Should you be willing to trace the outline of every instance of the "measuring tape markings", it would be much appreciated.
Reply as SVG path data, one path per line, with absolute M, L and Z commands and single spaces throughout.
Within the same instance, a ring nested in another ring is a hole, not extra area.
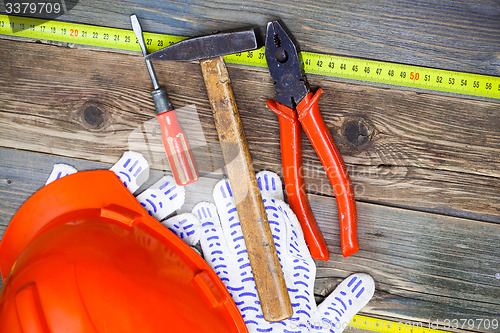
M 500 99 L 500 78 L 491 76 L 458 72 L 407 65 L 329 55 L 306 52 L 301 53 L 304 63 L 304 69 L 306 73 L 313 74 L 387 84 L 408 87 L 447 92 Z M 264 48 L 228 56 L 225 60 L 231 63 L 267 67 L 264 54 Z
M 303 52 L 303 56 L 305 64 L 305 70 L 311 73 L 351 79 L 382 83 L 431 90 L 494 98 L 500 98 L 500 78 L 491 76 L 450 71 L 416 66 L 368 60 L 349 58 L 340 56 L 326 55 Z
M 369 60 L 306 52 L 302 52 L 305 73 L 373 82 L 399 86 L 485 97 L 500 99 L 500 77 L 458 72 L 408 65 Z M 133 31 L 129 30 L 55 21 L 45 21 L 38 19 L 15 16 L 0 15 L 0 34 L 95 46 L 141 52 Z M 264 54 L 264 48 L 224 57 L 228 63 L 267 67 Z M 185 39 L 182 37 L 145 32 L 144 35 L 148 51 L 150 53 Z
M 40 19 L 0 15 L 0 34 L 55 41 L 102 47 L 141 52 L 140 47 L 132 30 L 112 28 L 56 21 L 44 21 Z M 187 38 L 181 37 L 144 32 L 144 36 L 149 53 L 153 52 L 162 48 L 180 41 Z

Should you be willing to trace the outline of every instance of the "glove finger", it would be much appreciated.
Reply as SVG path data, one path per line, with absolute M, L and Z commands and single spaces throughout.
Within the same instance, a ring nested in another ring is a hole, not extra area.
M 278 205 L 278 209 L 283 217 L 286 224 L 287 235 L 288 253 L 295 258 L 307 261 L 313 263 L 313 261 L 305 241 L 301 227 L 299 222 L 295 214 L 285 202 L 281 201 L 277 201 Z
M 258 185 L 263 197 L 269 197 L 274 199 L 283 200 L 283 192 L 281 179 L 279 177 L 276 173 L 268 171 L 259 171 L 256 175 Z
M 261 192 L 269 223 L 280 262 L 283 270 L 284 261 L 287 257 L 282 255 L 286 249 L 286 222 L 282 219 L 282 215 L 278 208 L 277 200 L 282 201 L 283 197 L 282 184 L 280 178 L 276 173 L 268 171 L 261 171 L 256 174 L 258 184 Z
M 231 266 L 231 284 L 228 288 L 245 321 L 250 332 L 262 331 L 264 332 L 271 329 L 268 323 L 264 320 L 247 251 L 235 203 L 228 180 L 222 180 L 215 186 L 213 195 L 217 208 L 221 223 L 221 228 L 228 245 L 228 252 L 225 254 Z
M 286 264 L 288 257 L 286 254 L 287 244 L 287 226 L 282 213 L 279 209 L 279 205 L 278 200 L 273 199 L 269 197 L 263 196 L 264 205 L 268 219 L 269 224 L 278 256 L 283 270 L 283 266 L 286 266 Z
M 214 188 L 213 195 L 214 200 L 217 207 L 217 211 L 220 218 L 221 224 L 229 249 L 229 253 L 235 257 L 238 262 L 244 261 L 244 266 L 242 265 L 240 273 L 241 275 L 253 278 L 250 267 L 245 243 L 236 206 L 230 186 L 229 182 L 225 179 L 218 182 Z
M 271 214 L 274 218 L 283 217 L 284 228 L 289 234 L 286 244 L 290 244 L 291 240 L 293 245 L 290 249 L 290 253 L 295 256 L 302 258 L 308 251 L 299 222 L 293 212 L 283 200 L 282 181 L 276 173 L 268 171 L 262 171 L 257 174 L 257 179 L 263 198 L 275 199 L 273 200 L 267 200 L 268 204 L 276 208 L 275 213 Z M 273 233 L 279 231 L 272 228 Z
M 259 315 L 263 318 L 258 301 L 255 285 L 253 281 L 242 282 L 239 267 L 242 261 L 238 261 L 233 253 L 229 252 L 229 247 L 227 243 L 221 222 L 217 213 L 217 209 L 213 203 L 202 202 L 198 204 L 193 208 L 193 212 L 199 219 L 201 223 L 201 234 L 200 243 L 206 260 L 222 280 L 239 309 L 246 324 L 250 332 L 254 332 L 262 323 L 255 317 Z
M 173 177 L 171 176 L 164 176 L 152 186 L 137 196 L 136 198 L 140 203 L 148 212 L 148 213 L 159 221 L 164 219 L 169 215 L 178 209 L 184 204 L 185 196 L 185 190 L 182 186 L 177 186 Z
M 287 287 L 294 311 L 292 318 L 288 322 L 287 329 L 291 330 L 293 322 L 297 323 L 294 328 L 304 329 L 305 325 L 311 318 L 311 313 L 316 311 L 316 306 L 313 292 L 315 273 L 315 266 L 303 238 L 299 223 L 295 215 L 283 200 L 283 194 L 281 181 L 277 174 L 268 171 L 264 171 L 257 174 L 259 186 L 261 187 L 262 195 L 267 214 L 277 251 L 279 256 Z
M 370 275 L 362 273 L 356 273 L 343 280 L 339 285 L 318 307 L 318 311 L 323 317 L 322 322 L 329 324 L 330 331 L 340 333 L 351 321 L 355 314 L 361 310 L 369 301 L 373 296 L 375 289 L 374 281 Z
M 63 177 L 77 172 L 77 169 L 69 165 L 65 164 L 54 164 L 53 169 L 46 182 L 46 185 L 58 179 Z
M 250 311 L 257 311 L 261 312 L 260 306 L 255 307 L 255 301 L 258 301 L 254 279 L 241 227 L 240 222 L 232 192 L 228 181 L 224 179 L 217 183 L 214 189 L 213 194 L 221 224 L 221 228 L 228 245 L 228 252 L 225 254 L 231 259 L 230 262 L 234 269 L 236 275 L 232 275 L 238 282 L 238 287 L 233 296 L 235 300 L 248 303 L 245 307 Z
M 291 320 L 297 322 L 297 326 L 304 325 L 312 319 L 311 314 L 316 312 L 316 305 L 314 297 L 314 282 L 316 274 L 316 267 L 307 247 L 298 221 L 295 215 L 286 203 L 280 200 L 275 200 L 278 214 L 282 225 L 281 229 L 285 230 L 285 234 L 282 241 L 283 247 L 282 263 L 284 267 L 283 270 L 287 286 L 294 311 Z
M 184 214 L 179 214 L 165 220 L 161 221 L 161 223 L 174 233 L 186 243 L 191 246 L 195 245 L 199 242 L 201 229 L 200 222 L 196 217 L 196 216 L 190 213 L 182 213 Z
M 230 268 L 229 259 L 226 255 L 228 251 L 228 248 L 215 205 L 208 202 L 197 203 L 191 212 L 199 219 L 201 228 L 200 231 L 200 243 L 205 259 L 219 276 L 226 286 L 231 282 L 229 279 L 230 274 L 229 269 Z
M 129 190 L 133 194 L 149 177 L 149 164 L 142 154 L 136 152 L 130 151 L 126 151 L 122 156 L 119 161 L 112 166 L 110 170 L 114 171 L 115 173 Z

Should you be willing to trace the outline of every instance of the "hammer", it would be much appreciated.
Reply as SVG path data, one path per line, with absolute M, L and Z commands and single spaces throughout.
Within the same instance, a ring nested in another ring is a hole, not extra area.
M 268 321 L 280 321 L 291 317 L 293 312 L 274 242 L 255 174 L 251 157 L 223 56 L 224 55 L 252 50 L 258 47 L 255 29 L 242 30 L 215 34 L 185 40 L 150 54 L 144 58 L 148 60 L 165 60 L 188 61 L 200 60 L 201 67 L 215 122 L 228 176 L 236 206 L 252 270 L 264 317 Z

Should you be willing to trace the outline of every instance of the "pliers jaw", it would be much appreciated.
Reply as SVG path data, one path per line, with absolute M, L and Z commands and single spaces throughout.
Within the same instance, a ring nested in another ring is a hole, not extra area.
M 306 78 L 302 69 L 302 64 L 296 46 L 290 37 L 285 31 L 278 21 L 273 21 L 268 23 L 267 28 L 265 50 L 265 55 L 270 74 L 274 80 L 276 97 L 277 101 L 291 109 L 295 110 L 298 105 L 310 91 Z

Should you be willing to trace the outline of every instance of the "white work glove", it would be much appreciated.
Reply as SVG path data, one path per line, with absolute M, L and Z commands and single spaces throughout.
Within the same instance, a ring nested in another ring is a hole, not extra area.
M 264 171 L 256 174 L 273 236 L 293 308 L 293 316 L 288 320 L 272 323 L 264 320 L 257 293 L 233 197 L 228 181 L 222 180 L 215 187 L 213 193 L 215 204 L 204 202 L 197 204 L 192 211 L 201 221 L 201 245 L 205 259 L 217 273 L 228 289 L 240 311 L 250 332 L 342 332 L 356 313 L 368 303 L 374 292 L 374 281 L 369 275 L 360 273 L 354 274 L 346 279 L 317 307 L 314 297 L 314 283 L 316 275 L 316 267 L 307 247 L 298 220 L 287 204 L 283 202 L 282 183 L 276 174 Z
M 187 243 L 192 246 L 199 242 L 199 222 L 195 216 L 189 213 L 185 213 L 166 218 L 184 205 L 185 197 L 185 191 L 183 187 L 177 186 L 173 176 L 164 176 L 153 185 L 135 197 L 153 218 L 154 217 Z M 119 161 L 110 168 L 120 179 L 133 195 L 139 188 L 149 177 L 149 164 L 142 154 L 136 152 L 126 151 Z M 77 171 L 74 167 L 64 164 L 55 164 L 46 184 Z
M 270 172 L 259 172 L 257 176 L 268 218 L 294 311 L 292 318 L 284 321 L 272 323 L 265 321 L 263 317 L 233 197 L 227 180 L 220 181 L 214 188 L 213 195 L 216 205 L 205 202 L 197 204 L 193 210 L 193 214 L 185 213 L 164 219 L 183 205 L 185 197 L 185 189 L 175 184 L 175 180 L 170 176 L 163 177 L 150 188 L 138 195 L 137 199 L 149 213 L 191 246 L 200 241 L 205 259 L 217 273 L 228 289 L 246 322 L 249 332 L 342 332 L 354 315 L 372 298 L 374 291 L 374 281 L 369 275 L 360 273 L 354 274 L 345 279 L 319 306 L 316 305 L 313 292 L 316 273 L 316 266 L 309 253 L 298 221 L 295 215 L 283 201 L 282 184 L 278 176 Z M 133 194 L 149 177 L 149 165 L 141 154 L 127 151 L 120 160 L 111 168 L 123 182 Z M 77 171 L 70 166 L 56 163 L 47 183 Z

